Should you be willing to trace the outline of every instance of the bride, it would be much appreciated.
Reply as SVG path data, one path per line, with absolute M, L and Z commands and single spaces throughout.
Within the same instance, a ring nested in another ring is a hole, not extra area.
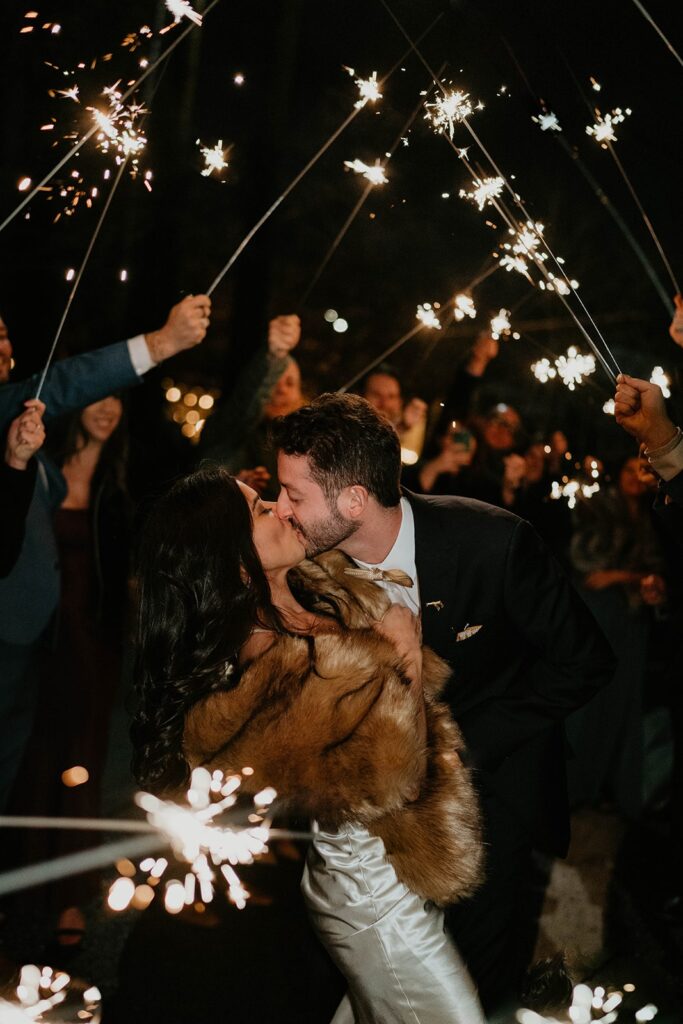
M 315 930 L 348 982 L 348 993 L 334 1016 L 334 1024 L 485 1024 L 471 978 L 444 929 L 441 906 L 472 894 L 481 878 L 482 848 L 476 797 L 458 752 L 463 745 L 458 729 L 436 697 L 450 670 L 419 641 L 419 622 L 406 607 L 391 604 L 386 592 L 359 573 L 345 555 L 334 550 L 309 561 L 293 527 L 274 516 L 271 505 L 221 469 L 207 469 L 181 480 L 156 504 L 143 537 L 136 677 L 139 701 L 133 728 L 135 774 L 141 787 L 172 795 L 186 789 L 191 770 L 200 765 L 225 772 L 251 766 L 241 789 L 254 793 L 269 785 L 278 791 L 278 806 L 314 819 L 314 833 L 301 886 Z

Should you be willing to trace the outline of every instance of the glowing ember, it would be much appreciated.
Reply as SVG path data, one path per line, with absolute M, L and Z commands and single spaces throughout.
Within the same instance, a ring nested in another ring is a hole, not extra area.
M 614 131 L 615 126 L 623 122 L 626 116 L 631 115 L 631 110 L 627 107 L 623 112 L 620 107 L 602 117 L 596 109 L 596 122 L 592 125 L 586 126 L 586 133 L 593 137 L 604 148 L 608 148 L 608 144 L 617 141 Z
M 205 165 L 201 172 L 202 176 L 209 176 L 215 171 L 218 175 L 229 166 L 226 156 L 229 151 L 223 148 L 223 141 L 219 140 L 213 147 L 201 146 L 199 139 L 196 144 L 200 145 L 200 152 L 204 160 Z
M 375 185 L 386 184 L 388 180 L 385 173 L 384 168 L 378 161 L 373 165 L 368 165 L 358 158 L 351 161 L 344 161 L 344 166 L 363 176 L 370 182 Z
M 197 26 L 202 26 L 202 15 L 195 11 L 191 5 L 187 0 L 165 0 L 166 7 L 173 16 L 176 22 L 181 21 L 185 16 Z
M 441 324 L 436 314 L 434 309 L 430 303 L 419 304 L 417 308 L 416 318 L 425 326 L 434 329 L 441 329 Z
M 664 398 L 671 398 L 670 383 L 671 383 L 670 379 L 661 366 L 655 366 L 650 377 L 650 383 L 656 384 L 661 390 Z
M 359 98 L 353 106 L 357 109 L 363 108 L 369 102 L 374 103 L 384 95 L 380 91 L 380 84 L 377 80 L 377 71 L 373 72 L 369 79 L 355 78 L 355 70 L 351 68 L 346 68 L 347 72 L 352 76 L 359 91 Z
M 594 356 L 582 354 L 572 345 L 565 355 L 560 356 L 555 362 L 558 374 L 569 390 L 574 390 L 577 384 L 582 384 L 585 377 L 595 372 L 596 366 Z
M 472 297 L 465 293 L 460 293 L 454 297 L 454 316 L 457 321 L 462 321 L 466 316 L 470 318 L 476 318 L 477 312 Z
M 554 379 L 557 375 L 557 370 L 551 364 L 547 358 L 542 358 L 542 359 L 532 364 L 531 369 L 534 376 L 540 383 L 547 383 L 549 379 Z
M 455 125 L 462 122 L 473 113 L 473 106 L 468 94 L 461 91 L 455 90 L 438 97 L 434 102 L 425 104 L 426 110 L 425 118 L 429 121 L 436 132 L 446 134 L 452 139 Z M 477 109 L 482 109 L 480 104 Z
M 57 94 L 64 98 L 71 99 L 76 102 L 80 102 L 78 97 L 79 95 L 79 89 L 78 85 L 75 85 L 70 88 L 63 90 L 57 90 Z
M 491 177 L 482 179 L 474 179 L 472 183 L 473 189 L 470 193 L 462 188 L 459 193 L 459 197 L 474 200 L 481 212 L 487 203 L 492 203 L 494 199 L 501 195 L 504 185 L 504 180 L 500 177 Z
M 491 319 L 490 324 L 491 336 L 498 341 L 501 335 L 509 335 L 512 329 L 511 324 L 509 319 L 510 315 L 510 311 L 501 308 L 498 314 Z

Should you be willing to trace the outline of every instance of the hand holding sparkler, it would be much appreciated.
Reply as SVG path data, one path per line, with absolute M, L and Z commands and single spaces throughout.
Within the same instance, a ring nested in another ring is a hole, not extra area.
M 211 299 L 205 295 L 191 295 L 186 297 L 172 308 L 164 326 L 157 331 L 145 334 L 145 339 L 152 359 L 158 363 L 184 350 L 198 345 L 205 337 L 210 321 Z
M 35 398 L 25 402 L 25 411 L 18 416 L 10 425 L 7 436 L 5 454 L 5 461 L 10 467 L 20 470 L 25 470 L 31 458 L 41 447 L 45 439 L 45 431 L 42 419 L 45 408 L 45 404 Z
M 471 350 L 470 356 L 465 368 L 468 374 L 477 377 L 482 377 L 489 363 L 498 356 L 500 347 L 499 340 L 493 337 L 489 331 L 481 331 L 477 337 Z
M 669 328 L 669 333 L 673 341 L 678 345 L 683 347 L 683 296 L 677 293 L 674 297 L 675 311 L 671 324 Z
M 615 395 L 615 420 L 629 433 L 645 444 L 648 450 L 657 449 L 667 444 L 677 436 L 677 428 L 667 414 L 663 395 L 659 386 L 621 373 L 617 379 L 617 387 Z
M 300 317 L 294 313 L 290 315 L 281 315 L 270 320 L 268 332 L 268 351 L 275 359 L 284 359 L 300 341 L 301 333 L 301 324 Z

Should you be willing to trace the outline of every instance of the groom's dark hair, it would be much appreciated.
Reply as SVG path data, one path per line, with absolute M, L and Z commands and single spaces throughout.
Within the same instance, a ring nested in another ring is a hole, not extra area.
M 347 486 L 362 485 L 383 507 L 395 507 L 400 501 L 399 482 L 401 467 L 399 438 L 392 425 L 361 397 L 349 394 L 327 393 L 319 396 L 310 404 L 286 416 L 275 419 L 270 427 L 273 446 L 288 455 L 308 456 L 311 469 L 311 476 L 320 487 L 329 503 L 333 503 L 341 490 Z

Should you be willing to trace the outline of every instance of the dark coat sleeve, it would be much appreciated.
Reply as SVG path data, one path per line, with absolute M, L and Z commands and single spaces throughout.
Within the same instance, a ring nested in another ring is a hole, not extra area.
M 123 341 L 91 352 L 62 360 L 52 365 L 48 371 L 40 397 L 46 406 L 45 422 L 102 399 L 113 393 L 140 383 L 141 378 L 137 374 L 130 359 L 127 342 Z M 24 401 L 35 397 L 41 374 L 37 374 L 25 380 L 0 386 L 0 430 L 4 430 L 14 418 L 22 412 Z
M 35 486 L 37 467 L 33 458 L 25 470 L 12 469 L 3 460 L 0 464 L 0 579 L 8 576 L 20 554 L 24 537 L 26 516 L 33 496 Z
M 521 666 L 514 683 L 505 693 L 482 703 L 460 717 L 459 721 L 472 761 L 477 767 L 495 769 L 501 761 L 529 740 L 585 703 L 611 678 L 615 664 L 612 652 L 591 614 L 533 528 L 521 519 L 513 531 L 509 545 L 504 576 L 504 611 L 519 632 L 520 642 L 530 650 L 526 665 Z

